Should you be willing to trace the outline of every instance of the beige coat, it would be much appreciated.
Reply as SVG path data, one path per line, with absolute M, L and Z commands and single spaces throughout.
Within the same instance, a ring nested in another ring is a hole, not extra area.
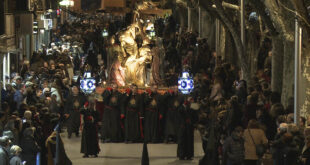
M 268 142 L 267 138 L 266 138 L 265 134 L 262 129 L 250 129 L 251 134 L 254 140 L 255 144 L 254 145 L 253 141 L 249 133 L 249 129 L 246 129 L 244 132 L 244 140 L 245 156 L 245 160 L 258 160 L 258 155 L 257 157 L 256 152 L 255 143 L 256 145 L 259 144 L 267 144 Z

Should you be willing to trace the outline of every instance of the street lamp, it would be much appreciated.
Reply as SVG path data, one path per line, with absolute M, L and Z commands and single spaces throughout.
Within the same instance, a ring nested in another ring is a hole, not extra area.
M 68 7 L 73 7 L 74 5 L 74 1 L 72 0 L 63 0 L 60 2 L 59 3 L 60 6 L 65 6 L 67 11 L 66 10 L 67 15 L 66 13 L 66 19 L 68 16 Z
M 60 6 L 64 6 L 68 8 L 69 7 L 73 7 L 74 5 L 74 1 L 72 0 L 62 0 L 59 4 Z

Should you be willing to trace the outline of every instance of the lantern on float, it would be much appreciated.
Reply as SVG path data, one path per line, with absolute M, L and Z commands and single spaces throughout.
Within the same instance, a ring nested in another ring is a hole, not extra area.
M 194 89 L 194 82 L 193 78 L 190 74 L 189 72 L 185 71 L 184 70 L 178 80 L 178 90 L 183 94 L 187 95 L 191 93 Z
M 106 29 L 105 28 L 102 33 L 103 38 L 104 37 L 108 37 L 109 35 L 108 31 Z
M 93 92 L 95 90 L 96 86 L 96 81 L 92 76 L 91 78 L 91 74 L 90 72 L 86 72 L 84 75 L 84 78 L 80 80 L 80 88 L 85 94 L 89 94 Z

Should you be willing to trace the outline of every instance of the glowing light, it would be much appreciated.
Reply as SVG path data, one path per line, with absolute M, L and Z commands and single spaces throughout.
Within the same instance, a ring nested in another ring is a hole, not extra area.
M 70 0 L 61 0 L 63 1 L 59 2 L 60 6 L 63 6 L 70 7 L 74 6 L 74 1 Z
M 179 77 L 178 82 L 178 88 L 181 93 L 186 94 L 190 94 L 194 89 L 194 83 L 193 79 L 190 75 L 189 72 L 185 72 L 187 71 L 183 72 L 182 71 L 182 75 L 183 76 Z
M 95 89 L 96 88 L 95 83 L 96 85 L 96 81 L 95 79 L 91 77 L 91 73 L 89 72 L 85 72 L 87 73 L 83 74 L 87 76 L 85 78 L 80 80 L 80 88 L 84 93 L 88 94 L 92 93 Z
M 109 35 L 108 31 L 106 29 L 105 28 L 102 33 L 103 38 L 104 37 L 108 37 Z

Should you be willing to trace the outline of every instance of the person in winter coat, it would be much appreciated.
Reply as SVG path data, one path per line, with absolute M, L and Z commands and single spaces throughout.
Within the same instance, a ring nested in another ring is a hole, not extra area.
M 2 136 L 1 138 L 0 136 L 0 164 L 3 165 L 9 165 L 9 153 L 7 151 L 7 147 L 8 149 L 9 145 L 7 138 L 8 139 L 6 136 Z
M 245 154 L 245 158 L 244 165 L 256 165 L 259 159 L 258 155 L 256 153 L 256 145 L 263 144 L 263 145 L 267 145 L 268 141 L 263 130 L 259 128 L 259 125 L 257 121 L 253 119 L 251 120 L 250 120 L 248 124 L 248 128 L 244 131 L 244 140 Z
M 293 138 L 294 138 L 292 134 L 287 132 L 288 133 L 285 133 L 277 140 L 272 144 L 272 148 L 274 153 L 273 156 L 274 161 L 274 165 L 297 165 L 298 163 L 298 158 L 300 154 L 298 145 L 294 142 Z
M 28 128 L 26 128 L 23 134 L 24 134 L 23 138 L 21 140 L 21 144 L 22 152 L 21 154 L 22 160 L 27 162 L 27 165 L 36 165 L 36 156 L 40 149 L 34 138 L 34 128 L 32 127 Z
M 20 155 L 22 151 L 22 150 L 19 146 L 15 145 L 14 145 L 10 148 L 10 152 L 12 156 L 12 158 L 10 160 L 10 165 L 23 165 L 22 161 L 20 157 Z
M 244 141 L 242 135 L 243 137 L 243 130 L 241 126 L 235 128 L 230 137 L 227 138 L 224 144 L 223 149 L 224 154 L 226 158 L 226 165 L 241 165 L 243 164 L 244 156 Z

